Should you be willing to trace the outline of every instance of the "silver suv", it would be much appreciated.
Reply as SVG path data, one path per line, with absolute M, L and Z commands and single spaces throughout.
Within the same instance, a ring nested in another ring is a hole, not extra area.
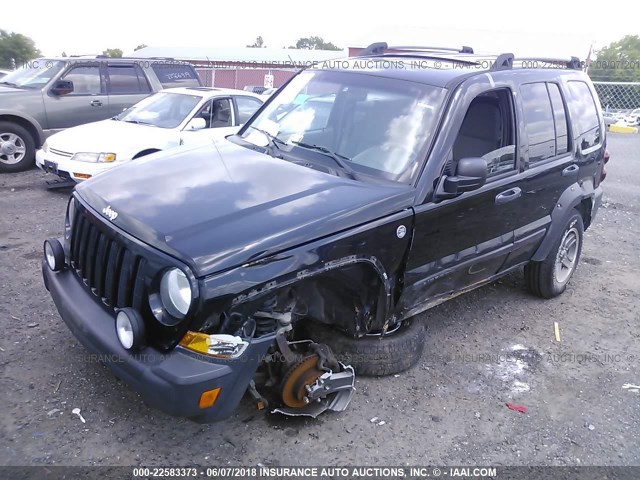
M 66 128 L 112 117 L 152 93 L 168 87 L 186 87 L 203 86 L 193 65 L 171 59 L 147 59 L 90 57 L 71 57 L 54 59 L 42 58 L 28 62 L 19 69 L 0 79 L 0 173 L 22 171 L 33 165 L 36 149 L 40 147 L 48 136 Z

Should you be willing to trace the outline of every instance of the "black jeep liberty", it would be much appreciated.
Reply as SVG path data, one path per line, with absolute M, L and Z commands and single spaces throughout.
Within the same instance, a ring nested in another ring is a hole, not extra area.
M 44 281 L 69 329 L 150 404 L 171 414 L 206 422 L 229 417 L 247 390 L 259 407 L 294 415 L 315 415 L 327 409 L 343 411 L 353 394 L 354 374 L 384 375 L 410 368 L 421 356 L 426 328 L 417 313 L 524 266 L 525 281 L 532 293 L 548 299 L 563 293 L 579 261 L 584 231 L 590 225 L 600 203 L 606 162 L 605 126 L 594 88 L 576 60 L 514 59 L 510 53 L 491 58 L 475 55 L 467 46 L 460 51 L 428 48 L 387 48 L 386 44 L 373 44 L 358 57 L 301 71 L 271 97 L 241 130 L 221 144 L 167 152 L 139 160 L 77 186 L 68 205 L 64 238 L 45 241 L 43 265 Z

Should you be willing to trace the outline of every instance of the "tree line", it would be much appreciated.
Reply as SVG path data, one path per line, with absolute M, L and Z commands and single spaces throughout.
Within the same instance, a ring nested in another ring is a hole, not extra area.
M 325 41 L 321 36 L 311 36 L 309 37 L 305 37 L 299 38 L 295 44 L 286 48 L 291 49 L 325 50 L 332 50 L 335 51 L 343 49 L 330 42 Z M 258 36 L 253 44 L 247 45 L 245 46 L 249 48 L 266 48 L 267 46 L 264 41 L 262 36 Z

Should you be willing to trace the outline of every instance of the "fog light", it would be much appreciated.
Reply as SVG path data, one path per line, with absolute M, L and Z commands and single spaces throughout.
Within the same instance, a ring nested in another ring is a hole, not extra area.
M 133 308 L 125 308 L 118 311 L 116 318 L 116 330 L 117 336 L 122 346 L 127 350 L 138 350 L 143 346 L 145 335 L 144 323 L 139 314 Z
M 63 247 L 57 239 L 49 239 L 44 242 L 44 253 L 47 264 L 52 271 L 57 271 L 61 270 L 64 266 L 65 258 Z

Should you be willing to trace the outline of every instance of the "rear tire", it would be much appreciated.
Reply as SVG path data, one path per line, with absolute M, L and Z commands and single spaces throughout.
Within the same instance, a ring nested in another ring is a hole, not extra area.
M 574 211 L 546 259 L 540 262 L 531 261 L 525 267 L 524 271 L 526 285 L 530 292 L 537 296 L 548 299 L 555 297 L 564 292 L 577 267 L 580 258 L 583 240 L 584 226 L 582 216 L 578 212 Z
M 23 127 L 17 124 L 5 121 L 0 121 L 0 173 L 7 173 L 23 171 L 28 169 L 34 165 L 35 157 L 35 141 L 29 132 Z
M 389 333 L 383 337 L 378 335 L 367 336 L 357 339 L 346 336 L 331 327 L 311 321 L 307 323 L 306 330 L 312 340 L 329 345 L 339 361 L 347 365 L 351 365 L 357 374 L 365 376 L 383 376 L 402 372 L 414 366 L 419 360 L 424 349 L 426 328 L 423 322 L 415 319 L 410 319 L 404 321 L 397 331 Z

